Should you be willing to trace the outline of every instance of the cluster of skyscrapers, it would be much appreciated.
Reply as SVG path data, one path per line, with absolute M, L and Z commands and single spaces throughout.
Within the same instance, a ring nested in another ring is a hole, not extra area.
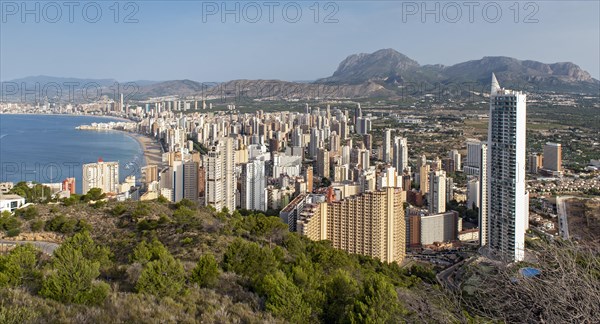
M 467 142 L 467 155 L 464 165 L 458 150 L 450 150 L 446 158 L 419 156 L 409 164 L 409 144 L 406 138 L 391 129 L 383 130 L 381 146 L 374 148 L 371 121 L 375 116 L 364 115 L 358 103 L 352 117 L 347 110 L 306 106 L 304 112 L 283 112 L 234 114 L 235 106 L 226 112 L 184 114 L 171 110 L 149 109 L 147 115 L 139 122 L 137 131 L 153 137 L 163 145 L 162 164 L 143 167 L 141 180 L 144 194 L 139 199 L 154 199 L 161 195 L 174 202 L 187 199 L 218 209 L 281 210 L 280 215 L 290 229 L 315 240 L 330 240 L 335 247 L 351 252 L 376 257 L 385 262 L 401 262 L 406 254 L 406 246 L 421 246 L 458 239 L 462 229 L 458 213 L 447 210 L 447 203 L 455 198 L 455 186 L 451 174 L 461 171 L 470 176 L 467 186 L 467 205 L 479 210 L 479 230 L 477 238 L 493 256 L 510 262 L 524 259 L 524 234 L 528 220 L 528 194 L 525 189 L 526 152 L 525 141 L 526 95 L 515 91 L 502 89 L 493 75 L 491 88 L 488 138 L 486 142 L 471 140 Z M 119 192 L 118 162 L 99 162 L 84 166 L 83 192 L 95 187 L 107 192 Z M 551 145 L 548 156 L 557 150 Z M 553 168 L 560 169 L 560 162 Z

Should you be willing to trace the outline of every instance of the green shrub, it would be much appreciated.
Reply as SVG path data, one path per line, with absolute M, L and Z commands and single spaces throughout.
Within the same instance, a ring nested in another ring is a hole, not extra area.
M 69 248 L 74 249 L 81 252 L 84 258 L 92 261 L 97 262 L 103 267 L 109 266 L 111 262 L 112 253 L 108 247 L 101 245 L 95 243 L 91 237 L 89 231 L 83 231 L 78 233 L 66 240 L 62 243 L 61 248 Z
M 145 240 L 141 242 L 137 245 L 132 253 L 129 258 L 131 262 L 136 262 L 140 263 L 144 265 L 150 261 L 154 261 L 159 259 L 163 256 L 169 254 L 168 250 L 164 246 L 161 242 L 156 239 L 154 239 L 149 243 Z
M 17 219 L 18 218 L 9 214 L 11 213 L 3 213 L 3 214 L 0 218 L 0 229 L 7 231 L 20 228 L 21 224 L 21 222 Z
M 127 209 L 123 203 L 119 203 L 111 210 L 111 214 L 114 216 L 119 216 L 124 214 L 127 210 Z
M 14 228 L 7 231 L 6 234 L 9 237 L 13 237 L 18 236 L 21 232 L 22 231 L 18 228 Z
M 15 211 L 15 215 L 20 217 L 24 219 L 25 220 L 31 220 L 39 216 L 39 212 L 37 208 L 35 206 L 31 206 L 23 209 L 18 209 Z
M 145 217 L 151 215 L 152 210 L 150 206 L 146 203 L 142 202 L 138 202 L 136 205 L 135 209 L 133 210 L 131 214 L 132 218 L 136 219 Z
M 108 284 L 95 282 L 100 273 L 101 260 L 107 257 L 105 248 L 99 247 L 92 241 L 87 232 L 76 234 L 74 237 L 66 241 L 59 248 L 54 251 L 51 269 L 54 270 L 44 279 L 40 293 L 41 296 L 53 299 L 65 303 L 73 303 L 91 305 L 96 305 L 101 303 L 105 299 L 109 291 Z
M 265 303 L 266 310 L 277 316 L 283 317 L 293 323 L 306 323 L 310 322 L 311 307 L 302 299 L 302 293 L 299 288 L 292 283 L 282 271 L 277 271 L 272 274 L 268 274 L 260 282 L 257 288 L 258 292 L 266 298 Z
M 36 220 L 31 222 L 30 227 L 31 231 L 36 232 L 41 231 L 44 227 L 45 222 L 41 220 Z
M 137 230 L 141 232 L 142 231 L 153 230 L 157 228 L 158 226 L 158 222 L 154 220 L 148 220 L 144 219 L 137 223 Z
M 212 254 L 206 254 L 201 256 L 195 268 L 192 270 L 191 281 L 197 283 L 201 287 L 212 287 L 217 281 L 219 276 L 219 272 L 218 265 L 215 258 Z
M 36 322 L 40 314 L 30 307 L 18 306 L 13 305 L 5 307 L 4 306 L 0 307 L 0 323 L 7 324 L 11 324 L 32 323 Z
M 70 234 L 75 232 L 88 231 L 92 230 L 91 225 L 87 221 L 83 220 L 79 220 L 68 218 L 63 215 L 58 215 L 45 223 L 44 230 L 49 231 L 56 232 L 64 234 Z
M 175 259 L 171 254 L 163 254 L 156 260 L 148 262 L 144 268 L 136 284 L 136 290 L 141 293 L 146 293 L 162 297 L 168 296 L 173 297 L 177 296 L 183 289 L 185 281 L 185 272 L 183 266 L 180 261 Z
M 0 258 L 0 287 L 7 286 L 18 286 L 24 283 L 33 284 L 39 277 L 39 272 L 36 268 L 38 261 L 38 256 L 39 252 L 30 244 L 19 245 L 12 250 L 9 254 Z
M 98 188 L 92 188 L 84 195 L 80 198 L 85 202 L 96 201 L 98 201 L 105 198 L 106 196 L 107 195 L 102 192 L 102 189 Z
M 194 240 L 190 237 L 185 237 L 187 238 L 184 238 L 179 242 L 183 245 L 188 245 L 192 244 Z
M 237 237 L 228 247 L 223 258 L 224 269 L 227 271 L 232 271 L 250 278 L 256 279 L 260 278 L 268 273 L 272 273 L 277 267 L 278 263 L 271 249 L 264 247 L 261 248 L 257 243 L 245 241 Z

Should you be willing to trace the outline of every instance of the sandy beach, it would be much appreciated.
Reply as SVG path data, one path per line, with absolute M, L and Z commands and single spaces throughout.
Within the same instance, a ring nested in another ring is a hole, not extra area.
M 162 165 L 162 152 L 159 144 L 153 139 L 147 136 L 140 134 L 136 133 L 124 132 L 131 136 L 138 141 L 144 152 L 145 165 L 156 165 L 158 166 Z

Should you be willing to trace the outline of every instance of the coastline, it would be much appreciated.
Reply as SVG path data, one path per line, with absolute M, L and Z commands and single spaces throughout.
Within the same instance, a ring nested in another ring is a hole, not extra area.
M 159 144 L 152 138 L 142 134 L 119 130 L 112 129 L 108 131 L 117 131 L 125 134 L 136 140 L 142 149 L 144 158 L 145 165 L 143 166 L 154 165 L 161 166 L 162 162 L 162 151 Z M 46 113 L 0 113 L 0 116 L 5 115 L 20 115 L 49 116 L 87 117 L 91 117 L 111 119 L 122 122 L 133 122 L 133 120 L 121 117 L 101 115 L 83 114 L 68 114 Z
M 104 115 L 82 114 L 69 114 L 47 113 L 16 113 L 12 112 L 8 113 L 4 113 L 0 112 L 0 117 L 4 115 L 8 116 L 9 115 L 21 116 L 21 115 L 44 116 L 57 116 L 80 117 L 91 117 L 111 119 L 118 121 L 125 122 L 132 122 L 134 121 L 126 118 L 116 116 Z
M 155 165 L 159 167 L 162 165 L 162 151 L 159 144 L 152 138 L 148 136 L 142 134 L 122 131 L 130 136 L 137 141 L 142 148 L 145 162 L 145 166 L 151 165 Z
M 160 144 L 153 138 L 143 134 L 114 129 L 106 130 L 107 131 L 115 131 L 123 133 L 137 141 L 143 152 L 145 166 L 152 165 L 157 165 L 159 168 L 162 164 L 162 150 Z M 132 120 L 115 116 L 96 115 L 88 114 L 67 114 L 45 113 L 0 113 L 0 119 L 3 115 L 6 116 L 12 115 L 19 116 L 25 115 L 38 116 L 54 116 L 77 117 L 87 117 L 104 118 L 122 122 L 135 122 Z
M 143 152 L 144 160 L 144 166 L 153 165 L 157 165 L 159 168 L 162 164 L 162 151 L 160 146 L 154 139 L 149 136 L 143 134 L 131 132 L 123 130 L 117 129 L 111 129 L 101 130 L 91 129 L 89 130 L 85 129 L 84 131 L 95 131 L 118 132 L 126 135 L 137 141 L 141 148 Z
M 82 164 L 96 162 L 100 157 L 107 161 L 118 161 L 121 167 L 119 181 L 123 181 L 125 176 L 134 174 L 138 176 L 145 163 L 154 163 L 158 161 L 152 157 L 152 147 L 160 148 L 158 141 L 155 145 L 149 144 L 150 140 L 139 140 L 134 136 L 135 141 L 126 138 L 133 135 L 127 132 L 127 137 L 117 133 L 96 134 L 76 130 L 76 126 L 83 124 L 112 122 L 117 120 L 111 118 L 99 119 L 106 116 L 78 115 L 83 118 L 72 118 L 76 115 L 61 114 L 57 116 L 46 114 L 1 114 L 0 119 L 1 124 L 0 135 L 0 161 L 4 163 L 14 163 L 18 166 L 14 171 L 2 173 L 0 181 L 18 182 L 23 181 L 34 181 L 42 183 L 54 183 L 68 177 L 76 177 L 78 194 L 82 189 Z

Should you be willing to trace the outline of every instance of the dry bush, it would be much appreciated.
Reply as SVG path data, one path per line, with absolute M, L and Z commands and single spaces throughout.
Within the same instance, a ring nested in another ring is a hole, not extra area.
M 515 264 L 498 268 L 491 274 L 479 273 L 480 282 L 471 296 L 463 292 L 460 301 L 471 312 L 485 318 L 496 321 L 527 323 L 598 323 L 600 318 L 600 249 L 598 245 L 585 245 L 568 242 L 540 243 L 531 251 L 538 262 L 529 266 L 540 270 L 541 274 L 534 277 L 523 277 L 519 271 L 525 264 Z

